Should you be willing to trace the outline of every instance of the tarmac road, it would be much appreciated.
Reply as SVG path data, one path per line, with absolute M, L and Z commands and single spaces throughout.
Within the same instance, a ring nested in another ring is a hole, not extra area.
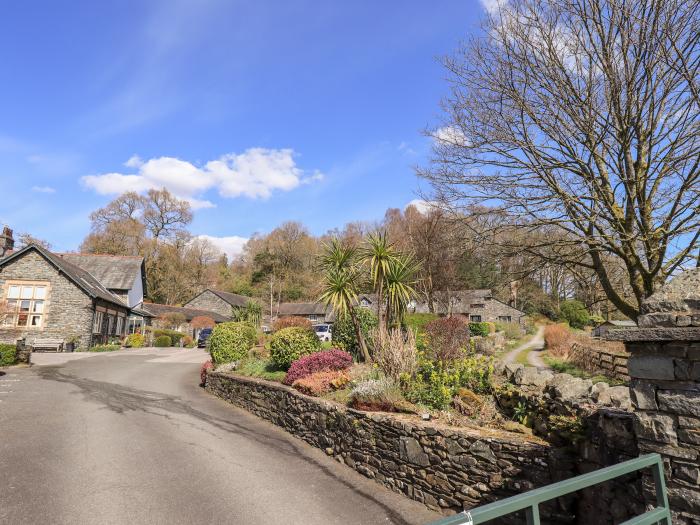
M 35 354 L 32 368 L 9 368 L 0 377 L 0 524 L 305 524 L 425 524 L 440 517 L 420 504 L 384 488 L 265 421 L 213 397 L 197 386 L 199 366 L 207 357 L 201 350 L 147 349 L 98 354 Z

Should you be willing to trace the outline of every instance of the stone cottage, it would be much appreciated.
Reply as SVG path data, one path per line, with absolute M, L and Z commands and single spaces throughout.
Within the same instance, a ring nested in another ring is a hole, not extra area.
M 232 320 L 230 314 L 225 316 L 213 311 L 197 309 L 188 307 L 183 307 L 145 302 L 142 309 L 153 316 L 153 326 L 174 329 L 188 334 L 194 338 L 197 337 L 201 328 L 194 327 L 190 322 L 197 317 L 208 317 L 216 324 Z M 183 321 L 179 326 L 172 326 L 163 320 L 173 314 L 180 316 Z
M 475 289 L 473 290 L 443 291 L 433 291 L 433 313 L 440 315 L 463 315 L 469 318 L 470 322 L 498 322 L 522 324 L 525 320 L 526 314 L 514 307 L 495 298 L 490 289 Z M 424 299 L 412 301 L 409 305 L 409 313 L 431 313 L 429 302 Z
M 76 346 L 87 347 L 105 343 L 114 338 L 119 338 L 125 333 L 130 309 L 121 299 L 111 292 L 89 272 L 66 259 L 35 244 L 31 244 L 0 259 L 0 342 L 13 343 L 24 337 L 29 345 L 36 339 L 59 339 L 65 342 L 75 342 Z
M 240 308 L 245 307 L 247 303 L 251 298 L 233 293 L 219 290 L 206 289 L 187 302 L 184 307 L 214 312 L 222 316 L 229 318 L 231 317 L 233 308 Z

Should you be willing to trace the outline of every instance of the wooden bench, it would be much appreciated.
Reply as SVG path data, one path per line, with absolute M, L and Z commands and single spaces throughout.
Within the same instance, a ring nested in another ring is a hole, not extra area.
M 33 351 L 42 350 L 46 351 L 46 350 L 58 352 L 62 352 L 64 344 L 63 340 L 54 338 L 36 338 L 31 346 Z

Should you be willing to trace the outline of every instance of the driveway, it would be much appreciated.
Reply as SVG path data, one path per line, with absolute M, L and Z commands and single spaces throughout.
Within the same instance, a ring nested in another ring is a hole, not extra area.
M 208 356 L 201 350 L 145 349 L 96 354 L 36 354 L 33 368 L 11 368 L 0 380 L 0 523 L 17 524 L 51 523 L 56 524 L 329 524 L 426 523 L 440 517 L 419 504 L 382 487 L 268 423 L 207 394 L 197 386 L 199 366 Z
M 537 331 L 534 335 L 532 339 L 520 346 L 515 348 L 503 356 L 503 364 L 510 364 L 516 361 L 520 353 L 527 352 L 527 360 L 529 365 L 541 368 L 548 368 L 546 364 L 542 359 L 540 355 L 544 348 L 544 326 L 539 326 Z

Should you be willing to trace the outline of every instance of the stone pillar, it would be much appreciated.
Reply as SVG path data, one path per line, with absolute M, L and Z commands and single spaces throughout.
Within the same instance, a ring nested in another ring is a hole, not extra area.
M 16 341 L 16 359 L 18 363 L 31 364 L 31 357 L 32 347 L 27 345 L 26 344 L 26 340 L 23 338 Z
M 630 355 L 628 363 L 631 395 L 636 417 L 635 428 L 640 454 L 658 452 L 663 456 L 670 503 L 674 516 L 673 524 L 700 524 L 700 268 L 683 273 L 665 285 L 642 305 L 642 314 L 638 321 L 639 329 L 610 331 L 608 339 L 623 340 Z M 647 502 L 655 502 L 650 480 L 645 485 Z

